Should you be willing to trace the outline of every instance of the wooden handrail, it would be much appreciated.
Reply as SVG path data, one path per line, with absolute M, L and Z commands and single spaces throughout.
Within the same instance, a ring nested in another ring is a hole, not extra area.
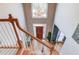
M 50 55 L 52 55 L 52 51 L 55 50 L 59 55 L 59 53 L 54 47 L 51 43 L 47 44 L 46 43 L 41 41 L 41 40 L 30 33 L 21 28 L 17 19 L 16 18 L 15 22 L 18 28 L 23 32 L 27 34 L 33 38 L 31 39 L 35 39 L 36 40 L 50 49 Z M 21 51 L 23 51 L 22 48 Z
M 0 19 L 0 21 L 6 22 L 7 21 L 13 24 L 16 24 L 17 28 L 26 34 L 27 34 L 33 38 L 31 39 L 35 39 L 36 40 L 47 47 L 48 47 L 52 52 L 54 47 L 51 43 L 47 44 L 39 39 L 39 38 L 36 37 L 27 31 L 26 31 L 20 27 L 19 23 L 17 18 L 13 18 L 11 14 L 9 14 L 9 18 L 7 19 Z M 22 47 L 19 37 L 18 39 L 18 34 L 17 36 L 19 45 L 21 46 L 20 48 Z M 18 49 L 20 50 L 22 49 Z M 14 29 L 15 29 L 15 28 L 14 27 Z M 17 33 L 16 32 L 16 34 L 17 34 Z
M 13 18 L 11 14 L 9 14 L 9 21 L 11 22 L 15 22 L 17 27 L 18 28 L 20 28 L 18 29 L 25 33 L 32 37 L 32 38 L 36 40 L 42 44 L 46 46 L 50 49 L 53 49 L 53 46 L 50 44 L 48 44 L 48 45 L 43 42 L 38 38 L 37 38 L 33 35 L 27 31 L 26 31 L 20 27 L 19 23 L 17 18 Z M 51 46 L 50 47 L 50 45 L 51 45 Z
M 15 17 L 14 19 L 10 13 L 8 19 L 0 19 L 0 22 L 10 22 L 12 25 L 17 39 L 18 47 L 19 48 L 21 48 L 20 40 L 18 34 L 16 30 L 16 28 L 14 24 L 14 22 L 16 19 Z M 14 48 L 16 47 L 11 46 L 5 46 L 7 45 L 0 47 L 1 48 L 11 48 L 9 47 Z
M 17 20 L 13 18 L 11 14 L 9 14 L 8 20 L 10 21 L 12 25 L 16 35 L 18 44 L 19 44 L 19 47 L 22 48 L 21 44 L 20 39 L 17 32 L 16 27 L 14 23 L 15 20 Z
M 34 39 L 46 46 L 50 49 L 52 49 L 52 46 L 50 46 L 41 41 L 39 38 L 37 38 L 30 33 L 21 28 L 17 19 L 16 18 L 15 22 L 18 28 L 23 32 L 27 34 L 33 38 Z
M 3 45 L 0 45 L 0 48 L 18 48 L 20 47 L 16 44 L 12 45 L 8 45 L 10 46 Z
M 15 46 L 17 45 L 14 46 L 10 45 L 11 46 L 7 46 L 3 45 L 5 46 L 0 46 L 0 48 L 19 48 L 19 46 Z
M 0 19 L 0 23 L 1 21 L 4 22 L 10 22 L 10 20 L 6 19 Z M 12 19 L 15 20 L 17 19 Z

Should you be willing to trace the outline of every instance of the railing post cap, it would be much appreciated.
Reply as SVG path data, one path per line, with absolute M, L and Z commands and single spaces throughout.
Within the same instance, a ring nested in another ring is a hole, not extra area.
M 12 17 L 12 15 L 10 13 L 9 16 L 10 20 Z

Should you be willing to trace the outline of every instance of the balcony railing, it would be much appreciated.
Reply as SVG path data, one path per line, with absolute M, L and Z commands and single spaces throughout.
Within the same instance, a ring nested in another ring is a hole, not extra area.
M 36 55 L 40 54 L 45 55 L 52 55 L 54 50 L 55 50 L 53 45 L 51 43 L 47 43 L 49 42 L 43 40 L 43 41 L 37 38 L 27 31 L 26 31 L 20 27 L 19 23 L 17 18 L 13 18 L 11 14 L 9 14 L 9 18 L 7 19 L 0 19 L 0 52 L 1 50 L 0 54 L 3 55 L 7 55 L 8 54 L 13 55 L 11 54 L 15 55 L 13 54 L 22 55 L 28 55 L 26 54 Z M 56 51 L 57 55 L 58 54 L 60 53 Z

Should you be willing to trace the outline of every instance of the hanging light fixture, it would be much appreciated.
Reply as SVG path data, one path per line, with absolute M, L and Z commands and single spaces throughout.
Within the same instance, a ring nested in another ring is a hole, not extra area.
M 47 6 L 48 7 L 46 3 L 35 3 L 33 4 L 32 5 L 32 17 L 35 18 L 46 18 L 47 16 L 47 8 L 48 10 Z

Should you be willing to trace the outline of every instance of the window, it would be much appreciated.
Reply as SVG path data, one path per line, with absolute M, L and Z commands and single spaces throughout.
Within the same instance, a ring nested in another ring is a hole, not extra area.
M 48 4 L 44 3 L 33 3 L 32 5 L 31 3 L 32 9 L 32 18 L 47 18 L 47 16 Z

